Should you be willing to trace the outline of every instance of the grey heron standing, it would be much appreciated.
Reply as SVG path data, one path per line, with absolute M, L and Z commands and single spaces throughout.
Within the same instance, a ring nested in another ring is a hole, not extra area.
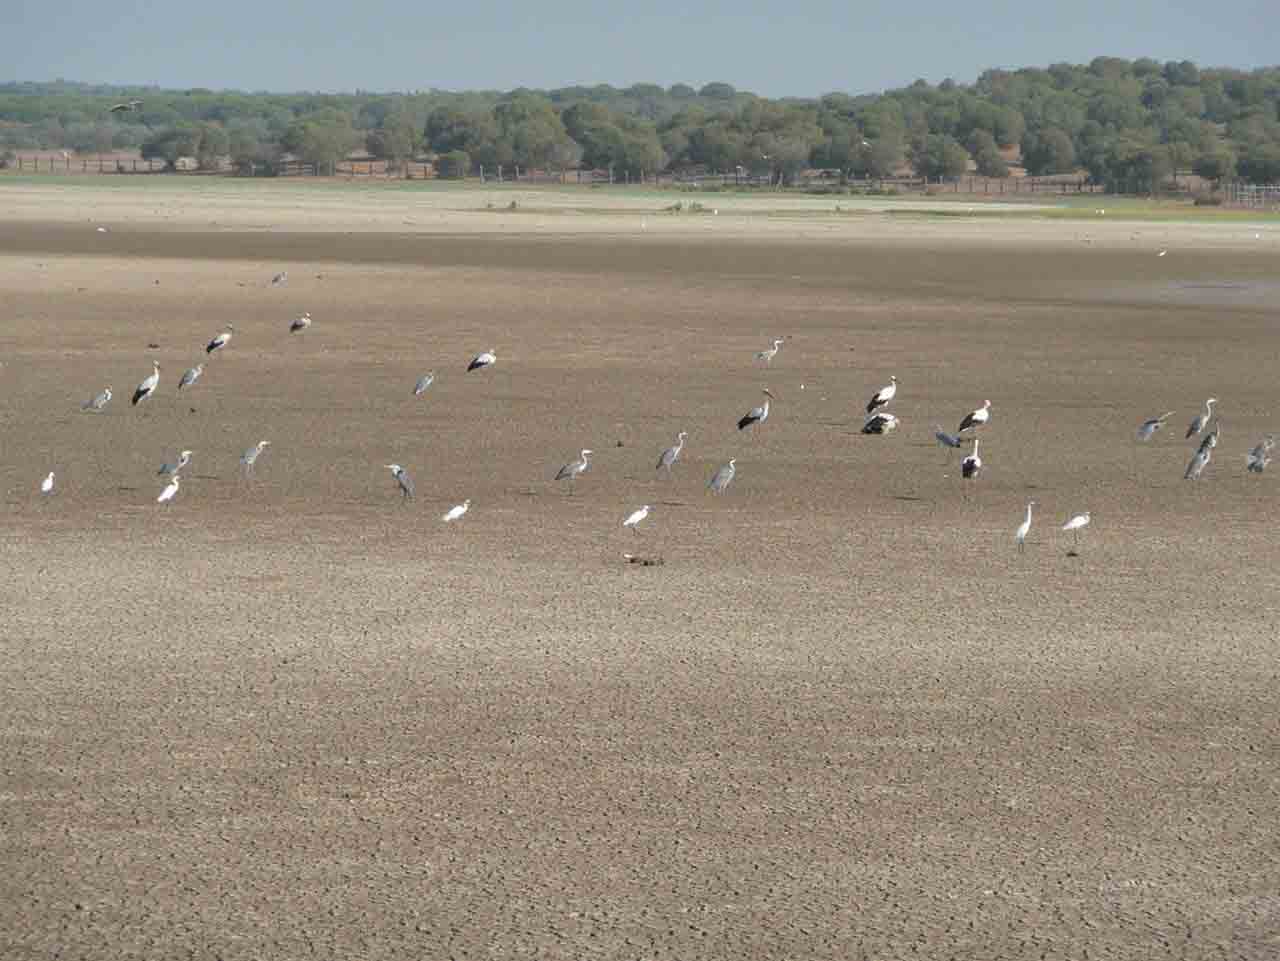
M 1184 480 L 1198 480 L 1212 457 L 1212 447 L 1202 444 L 1192 457 L 1184 473 Z
M 737 422 L 738 429 L 743 430 L 763 423 L 768 418 L 770 411 L 770 403 L 774 396 L 767 387 L 762 391 L 766 398 L 763 404 L 753 408 Z
M 990 418 L 991 401 L 987 399 L 983 403 L 982 407 L 973 410 L 963 418 L 958 429 L 958 433 L 963 433 L 986 425 Z
M 680 457 L 688 432 L 682 431 L 678 433 L 676 443 L 663 451 L 656 466 L 656 470 L 665 470 L 669 478 L 671 475 L 671 469 Z
M 1137 430 L 1137 439 L 1142 442 L 1149 440 L 1157 431 L 1164 427 L 1166 420 L 1172 415 L 1173 411 L 1169 411 L 1157 417 L 1151 418 L 1143 422 Z
M 160 476 L 166 476 L 176 474 L 190 463 L 193 451 L 189 450 L 182 450 L 177 462 L 162 464 L 156 474 Z
M 200 363 L 195 366 L 185 371 L 180 380 L 178 386 L 178 390 L 180 391 L 187 387 L 194 385 L 204 372 L 204 364 Z
M 961 447 L 963 443 L 960 439 L 944 431 L 940 425 L 934 424 L 934 436 L 937 443 L 944 448 L 953 449 L 957 449 Z M 944 453 L 944 461 L 950 457 Z
M 712 477 L 708 484 L 708 488 L 716 495 L 723 493 L 733 481 L 736 475 L 736 458 L 731 458 L 728 463 L 719 468 Z
M 1212 416 L 1213 410 L 1213 405 L 1217 402 L 1217 398 L 1208 398 L 1205 403 L 1205 409 L 1196 416 L 1189 425 L 1184 439 L 1189 439 L 1198 434 L 1205 428 Z
M 414 483 L 407 473 L 404 468 L 397 464 L 389 464 L 385 465 L 392 473 L 397 481 L 402 492 L 402 500 L 407 500 L 413 498 L 415 491 Z
M 287 271 L 280 271 L 271 278 L 270 286 L 274 287 L 284 285 L 287 281 Z
M 417 381 L 414 388 L 414 396 L 421 396 L 433 383 L 435 378 L 434 371 L 429 371 L 420 377 Z
M 152 395 L 158 387 L 160 366 L 157 361 L 153 361 L 153 372 L 138 385 L 132 397 L 131 405 L 135 406 L 141 401 Z
M 555 476 L 555 480 L 569 480 L 570 494 L 572 495 L 576 478 L 589 470 L 591 466 L 589 458 L 593 451 L 589 449 L 582 449 L 579 458 L 562 466 Z
M 108 386 L 94 397 L 82 403 L 81 409 L 90 412 L 100 412 L 104 410 L 113 397 L 112 388 Z
M 1270 460 L 1270 453 L 1276 443 L 1274 436 L 1269 434 L 1261 442 L 1251 449 L 1247 457 L 1247 471 L 1255 473 L 1262 473 L 1268 465 Z
M 271 442 L 266 440 L 261 440 L 255 445 L 244 452 L 240 460 L 247 478 L 252 478 L 254 474 L 254 470 L 256 462 L 262 454 L 266 447 L 270 446 Z
M 887 405 L 896 395 L 897 387 L 897 381 L 896 376 L 891 376 L 891 383 L 876 392 L 866 406 L 866 413 L 871 414 L 875 412 L 877 408 Z
M 214 337 L 206 346 L 206 353 L 210 355 L 226 346 L 232 338 L 234 329 L 233 325 L 228 323 L 223 331 Z
M 767 366 L 771 365 L 771 361 L 776 356 L 784 342 L 783 338 L 777 338 L 772 341 L 772 346 L 756 353 L 755 356 L 755 361 L 761 361 Z

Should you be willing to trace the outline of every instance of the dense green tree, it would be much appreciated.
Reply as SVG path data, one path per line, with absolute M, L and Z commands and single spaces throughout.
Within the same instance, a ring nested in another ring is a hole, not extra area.
M 359 136 L 352 126 L 350 116 L 338 108 L 328 107 L 310 114 L 290 125 L 281 140 L 282 147 L 306 163 L 313 164 L 322 169 L 330 170 L 354 148 L 359 141 Z
M 913 147 L 912 163 L 918 174 L 929 179 L 954 179 L 963 175 L 968 168 L 970 157 L 965 148 L 951 137 L 946 135 L 929 137 Z
M 992 134 L 985 130 L 975 130 L 970 139 L 969 150 L 973 158 L 978 174 L 985 177 L 1003 178 L 1009 176 L 1009 168 Z
M 200 132 L 196 126 L 183 123 L 159 130 L 142 143 L 140 150 L 142 158 L 146 160 L 160 159 L 164 161 L 168 169 L 176 169 L 178 160 L 183 157 L 194 157 L 199 146 Z

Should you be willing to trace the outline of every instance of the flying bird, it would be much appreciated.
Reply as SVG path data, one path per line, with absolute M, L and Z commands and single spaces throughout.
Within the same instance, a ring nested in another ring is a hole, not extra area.
M 777 354 L 785 340 L 779 338 L 772 341 L 772 346 L 758 352 L 754 355 L 756 361 L 763 361 L 766 366 L 770 365 L 772 360 Z
M 153 361 L 153 373 L 144 379 L 137 387 L 132 397 L 132 405 L 136 406 L 141 401 L 152 395 L 158 387 L 160 366 L 157 362 Z
M 108 386 L 94 397 L 82 403 L 81 409 L 90 412 L 100 412 L 104 410 L 113 397 L 112 388 Z
M 137 111 L 144 101 L 137 99 L 133 99 L 128 101 L 116 104 L 109 108 L 109 113 L 117 114 Z
M 414 388 L 414 396 L 420 396 L 434 383 L 435 376 L 433 371 L 429 371 L 418 379 Z
M 180 489 L 180 476 L 175 473 L 167 486 L 165 487 L 157 498 L 157 503 L 165 503 L 173 499 Z
M 442 520 L 446 523 L 456 521 L 465 515 L 469 511 L 471 500 L 466 498 L 463 503 L 452 508 L 448 512 L 442 516 Z
M 961 471 L 963 479 L 974 479 L 980 472 L 983 466 L 982 461 L 978 454 L 978 448 L 979 440 L 975 438 L 973 444 L 973 448 L 972 452 L 964 457 L 961 463 Z
M 1276 442 L 1273 435 L 1267 435 L 1262 442 L 1252 448 L 1247 456 L 1247 471 L 1255 473 L 1262 473 L 1269 464 L 1271 451 L 1274 447 Z
M 1185 439 L 1189 439 L 1202 431 L 1208 423 L 1212 415 L 1212 407 L 1217 402 L 1217 398 L 1209 398 L 1205 403 L 1205 410 L 1197 415 L 1190 424 L 1185 435 Z
M 888 404 L 896 396 L 897 386 L 896 376 L 891 376 L 891 383 L 877 391 L 868 403 L 866 409 L 866 413 L 871 414 L 878 408 Z
M 1078 546 L 1078 536 L 1081 529 L 1090 524 L 1090 512 L 1085 512 L 1073 516 L 1063 525 L 1062 530 L 1072 532 L 1075 544 Z
M 737 422 L 738 430 L 743 430 L 762 423 L 769 417 L 771 399 L 775 399 L 768 388 L 764 388 L 763 393 L 766 397 L 763 404 L 753 408 Z
M 310 327 L 312 323 L 312 319 L 309 312 L 304 312 L 304 314 L 291 322 L 289 329 L 290 333 L 295 333 L 303 331 Z
M 886 434 L 896 429 L 900 424 L 899 418 L 888 412 L 880 411 L 867 418 L 861 430 L 862 434 Z
M 962 433 L 986 425 L 990 418 L 991 400 L 984 400 L 982 407 L 975 409 L 965 416 L 959 426 L 958 433 Z
M 562 466 L 555 476 L 555 481 L 568 480 L 570 484 L 570 494 L 574 489 L 574 482 L 578 476 L 590 470 L 590 455 L 594 452 L 590 449 L 582 449 L 579 458 Z
M 678 433 L 676 443 L 663 451 L 656 466 L 656 470 L 665 470 L 670 478 L 672 467 L 680 457 L 688 432 L 682 431 Z
M 215 336 L 206 346 L 206 350 L 207 354 L 213 354 L 214 352 L 223 348 L 228 344 L 232 337 L 233 331 L 233 325 L 229 323 L 225 327 L 224 331 Z
M 651 509 L 649 505 L 645 505 L 634 511 L 623 521 L 623 528 L 631 528 L 634 532 L 638 532 L 638 526 L 649 514 Z
M 40 487 L 41 493 L 47 495 L 53 493 L 54 487 L 55 473 L 51 470 L 43 480 Z
M 1030 501 L 1027 506 L 1025 520 L 1020 524 L 1015 533 L 1015 538 L 1020 552 L 1025 549 L 1025 541 L 1032 524 L 1032 510 L 1036 503 L 1035 501 Z
M 240 461 L 244 469 L 246 476 L 252 476 L 256 462 L 267 446 L 270 446 L 271 441 L 263 440 L 246 450 L 242 455 Z
M 204 372 L 204 364 L 201 363 L 185 371 L 180 379 L 178 386 L 179 391 L 187 387 L 194 385 Z
M 715 494 L 720 494 L 731 484 L 736 475 L 736 459 L 731 458 L 728 463 L 719 468 L 708 483 L 708 488 Z
M 407 473 L 404 468 L 397 464 L 389 464 L 385 465 L 392 473 L 397 481 L 402 492 L 402 500 L 411 499 L 415 493 L 414 483 Z
M 488 350 L 477 355 L 472 359 L 467 368 L 467 372 L 478 370 L 491 366 L 496 363 L 496 354 L 493 350 Z
M 1143 442 L 1147 441 L 1159 430 L 1165 425 L 1165 421 L 1172 415 L 1173 411 L 1169 411 L 1157 417 L 1151 418 L 1143 422 L 1137 430 L 1137 439 Z

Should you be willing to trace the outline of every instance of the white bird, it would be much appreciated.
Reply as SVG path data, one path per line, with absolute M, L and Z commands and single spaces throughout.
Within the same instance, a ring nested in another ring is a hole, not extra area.
M 582 449 L 579 458 L 562 466 L 555 476 L 555 480 L 568 480 L 570 484 L 570 494 L 574 489 L 574 482 L 578 476 L 590 470 L 590 455 L 594 452 L 590 449 Z
M 407 473 L 404 468 L 397 464 L 387 464 L 386 467 L 390 469 L 399 484 L 402 494 L 402 500 L 406 500 L 412 498 L 415 493 L 414 483 Z
M 1157 417 L 1151 418 L 1143 422 L 1137 430 L 1137 440 L 1144 442 L 1148 440 L 1159 430 L 1164 426 L 1166 420 L 1172 415 L 1173 411 L 1169 411 Z
M 990 416 L 991 400 L 984 400 L 983 406 L 972 411 L 964 417 L 958 429 L 958 433 L 963 433 L 969 430 L 984 426 L 988 423 Z
M 418 379 L 414 388 L 414 396 L 421 396 L 433 383 L 435 378 L 433 371 L 429 371 Z
M 244 452 L 241 458 L 241 463 L 245 470 L 246 476 L 253 476 L 255 462 L 271 442 L 266 440 L 261 440 L 255 445 Z
M 310 327 L 312 323 L 312 319 L 309 312 L 304 312 L 304 314 L 291 322 L 289 329 L 291 333 L 301 332 Z
M 736 459 L 731 458 L 728 463 L 719 468 L 708 483 L 708 488 L 715 494 L 720 494 L 731 484 L 736 475 Z
M 186 387 L 194 385 L 204 372 L 204 364 L 200 363 L 184 372 L 179 382 L 178 389 L 180 391 Z
M 232 337 L 234 328 L 232 324 L 228 323 L 225 328 L 224 331 L 215 336 L 206 346 L 206 350 L 207 354 L 211 354 L 220 349 L 225 347 Z
M 128 101 L 116 104 L 109 108 L 109 112 L 114 113 L 123 113 L 136 111 L 142 105 L 143 101 L 138 99 L 132 99 Z
M 1015 533 L 1015 538 L 1020 551 L 1025 550 L 1025 541 L 1032 524 L 1032 510 L 1036 503 L 1035 501 L 1030 501 L 1027 506 L 1025 520 L 1020 524 Z
M 108 385 L 104 390 L 94 397 L 82 403 L 81 410 L 92 412 L 101 412 L 108 404 L 113 397 L 112 388 Z
M 737 422 L 738 430 L 743 430 L 762 423 L 768 418 L 770 411 L 770 402 L 774 397 L 767 387 L 762 390 L 766 398 L 763 404 L 753 408 Z
M 638 531 L 638 526 L 649 514 L 651 509 L 649 505 L 645 505 L 634 511 L 624 520 L 623 524 L 624 528 L 629 527 L 634 531 Z
M 899 418 L 889 412 L 879 411 L 867 418 L 861 430 L 862 434 L 884 434 L 895 430 L 899 425 Z
M 961 464 L 962 479 L 974 479 L 982 469 L 982 461 L 978 454 L 978 448 L 979 440 L 975 438 L 972 452 L 963 458 Z
M 187 466 L 190 462 L 193 452 L 190 450 L 182 450 L 177 463 L 163 463 L 156 474 L 160 476 L 174 475 Z
M 1190 424 L 1185 435 L 1186 440 L 1200 433 L 1208 423 L 1212 415 L 1212 407 L 1217 402 L 1217 398 L 1209 398 L 1205 403 L 1205 410 L 1197 415 Z
M 469 510 L 471 501 L 467 498 L 463 503 L 454 507 L 441 517 L 445 523 L 456 521 L 465 515 Z
M 157 503 L 165 503 L 173 499 L 180 489 L 180 475 L 174 474 L 170 482 L 162 491 L 157 499 Z
M 477 355 L 472 359 L 467 368 L 467 372 L 482 369 L 490 366 L 496 363 L 496 354 L 493 350 L 488 350 Z
M 897 386 L 896 376 L 891 376 L 891 383 L 877 391 L 868 403 L 866 409 L 866 413 L 871 414 L 878 408 L 888 404 L 896 396 Z
M 153 361 L 153 373 L 144 379 L 137 387 L 132 398 L 132 405 L 136 406 L 141 401 L 152 395 L 158 387 L 160 366 L 157 362 Z
M 285 284 L 287 281 L 287 271 L 281 271 L 273 276 L 270 282 L 270 286 L 279 286 Z
M 40 487 L 42 494 L 49 494 L 53 492 L 55 475 L 51 470 L 43 480 Z
M 1206 467 L 1212 459 L 1212 448 L 1202 444 L 1190 461 L 1184 473 L 1184 479 L 1191 480 L 1198 480 Z
M 760 351 L 755 354 L 755 360 L 764 362 L 766 366 L 770 365 L 773 358 L 777 355 L 784 340 L 780 338 L 772 340 L 772 347 Z
M 1255 473 L 1262 473 L 1269 464 L 1271 451 L 1274 447 L 1276 442 L 1273 435 L 1267 435 L 1262 442 L 1252 448 L 1247 456 L 1247 471 Z
M 656 470 L 666 470 L 668 477 L 670 477 L 672 467 L 679 458 L 687 436 L 687 432 L 681 431 L 677 436 L 676 444 L 663 451 L 657 464 Z
M 1078 546 L 1078 534 L 1081 529 L 1090 524 L 1090 512 L 1084 512 L 1073 516 L 1063 525 L 1062 530 L 1071 532 L 1076 543 Z

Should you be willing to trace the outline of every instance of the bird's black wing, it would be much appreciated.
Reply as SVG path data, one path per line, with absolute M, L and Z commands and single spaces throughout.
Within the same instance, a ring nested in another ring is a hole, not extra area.
M 750 413 L 745 415 L 738 421 L 737 426 L 740 431 L 755 423 L 758 419 Z

